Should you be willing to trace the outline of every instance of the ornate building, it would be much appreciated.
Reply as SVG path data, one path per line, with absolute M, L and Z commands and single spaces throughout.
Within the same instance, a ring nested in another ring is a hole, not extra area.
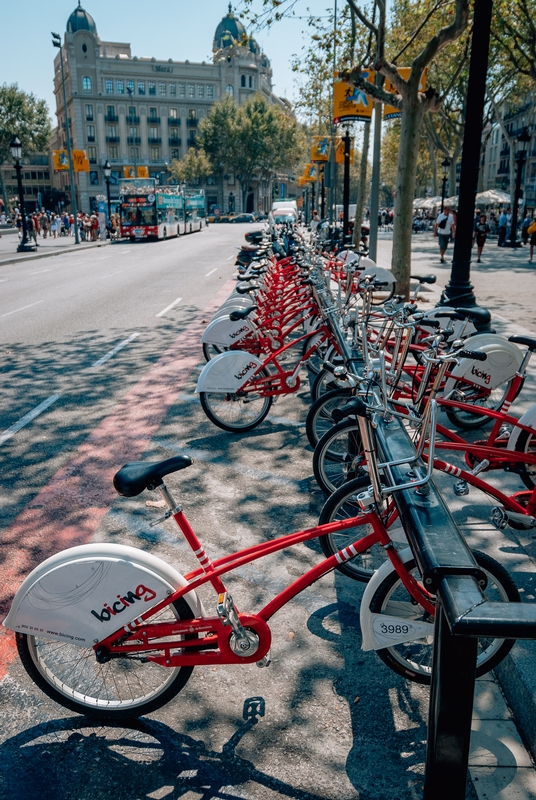
M 106 192 L 102 166 L 108 160 L 112 166 L 111 189 L 112 201 L 117 195 L 115 188 L 126 167 L 147 167 L 150 175 L 165 181 L 170 160 L 182 157 L 195 143 L 198 123 L 207 113 L 213 103 L 228 93 L 240 103 L 259 90 L 270 103 L 282 103 L 272 92 L 272 72 L 269 60 L 254 39 L 248 37 L 242 24 L 234 15 L 231 7 L 216 28 L 212 63 L 168 60 L 132 55 L 130 44 L 104 41 L 99 37 L 94 19 L 78 2 L 79 6 L 69 16 L 63 45 L 55 59 L 55 90 L 58 127 L 53 149 L 65 147 L 65 114 L 61 81 L 60 56 L 64 59 L 68 114 L 73 149 L 86 150 L 90 164 L 90 172 L 76 175 L 79 208 L 87 212 L 94 204 L 96 195 Z M 230 176 L 227 185 L 218 189 L 207 184 L 207 203 L 227 203 L 229 194 L 233 193 L 234 179 Z M 68 173 L 57 173 L 55 177 L 57 188 L 68 188 Z

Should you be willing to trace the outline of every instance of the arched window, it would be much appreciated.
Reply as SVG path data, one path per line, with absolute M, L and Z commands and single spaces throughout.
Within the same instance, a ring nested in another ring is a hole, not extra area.
M 82 82 L 82 87 L 84 92 L 92 92 L 92 82 L 91 78 L 86 76 L 87 77 L 83 77 Z
M 232 98 L 234 95 L 234 88 L 230 83 L 228 86 L 227 84 L 226 90 L 227 94 L 229 94 Z
M 247 76 L 243 75 L 241 77 L 241 87 L 245 88 L 246 86 L 246 77 Z
M 251 76 L 249 76 L 249 88 L 254 88 L 253 79 L 253 77 Z

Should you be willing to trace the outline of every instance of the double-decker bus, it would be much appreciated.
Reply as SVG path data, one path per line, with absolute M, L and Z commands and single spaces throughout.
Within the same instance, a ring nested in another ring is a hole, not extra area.
M 203 190 L 185 192 L 184 199 L 185 233 L 189 233 L 195 231 L 199 231 L 206 226 L 206 215 L 205 196 Z
M 125 179 L 121 182 L 119 194 L 121 218 L 121 236 L 126 237 L 132 240 L 139 239 L 153 238 L 163 239 L 176 236 L 181 232 L 180 227 L 184 227 L 184 200 L 176 187 L 156 187 L 156 179 L 144 178 Z

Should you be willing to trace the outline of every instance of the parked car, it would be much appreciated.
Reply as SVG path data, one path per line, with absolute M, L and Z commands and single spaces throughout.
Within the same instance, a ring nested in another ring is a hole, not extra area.
M 240 213 L 242 214 L 237 214 L 233 216 L 229 219 L 229 222 L 236 223 L 251 223 L 255 221 L 254 215 L 250 213 Z

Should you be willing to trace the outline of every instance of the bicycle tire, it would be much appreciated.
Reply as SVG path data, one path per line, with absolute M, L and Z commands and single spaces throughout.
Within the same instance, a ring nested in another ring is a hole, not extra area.
M 193 670 L 192 666 L 167 668 L 153 662 L 144 662 L 130 658 L 115 658 L 104 664 L 98 663 L 93 649 L 47 639 L 28 634 L 16 633 L 16 640 L 18 652 L 22 663 L 33 682 L 50 698 L 71 711 L 100 719 L 119 720 L 142 716 L 156 710 L 167 703 L 183 689 Z M 183 597 L 157 614 L 152 621 L 193 619 L 193 612 Z M 197 638 L 197 634 L 188 634 L 185 638 Z M 134 696 L 138 691 L 144 694 Z
M 363 476 L 347 483 L 327 499 L 322 509 L 319 519 L 319 525 L 341 520 L 364 516 L 355 497 L 369 486 L 370 480 L 368 476 Z M 383 547 L 378 543 L 351 559 L 337 565 L 336 569 L 351 578 L 363 582 L 368 582 L 376 571 L 385 561 L 387 556 Z M 335 533 L 326 534 L 318 539 L 325 556 L 330 557 L 345 547 L 362 538 L 372 531 L 370 524 L 366 523 L 353 528 Z M 395 543 L 395 547 L 400 546 Z
M 371 301 L 371 306 L 380 306 L 391 300 L 395 293 L 396 289 L 396 283 L 392 283 L 391 288 L 384 291 L 378 290 L 373 293 Z
M 351 390 L 349 386 L 345 388 L 335 389 L 322 395 L 313 403 L 308 412 L 306 419 L 306 434 L 309 442 L 314 449 L 319 441 L 325 433 L 333 427 L 334 423 L 331 415 L 334 409 L 340 407 L 346 403 L 351 395 Z
M 245 393 L 241 395 L 235 393 L 215 392 L 200 392 L 200 399 L 201 405 L 207 417 L 216 425 L 226 431 L 234 433 L 241 433 L 250 431 L 259 425 L 267 415 L 274 399 L 270 396 L 265 397 L 251 393 Z M 258 376 L 265 376 L 269 374 L 264 369 L 259 371 Z
M 529 454 L 536 455 L 536 431 L 533 433 L 526 431 L 521 431 L 515 445 L 515 451 Z M 521 479 L 526 487 L 531 490 L 536 487 L 536 465 L 521 464 L 517 464 L 516 469 L 519 473 Z
M 500 385 L 489 391 L 487 395 L 482 398 L 482 387 L 468 387 L 464 381 L 457 381 L 454 387 L 454 394 L 457 390 L 464 395 L 464 402 L 470 405 L 472 401 L 470 397 L 474 398 L 474 404 L 493 410 L 499 410 L 502 406 L 507 393 L 514 379 L 512 378 L 505 383 Z M 461 429 L 466 430 L 475 430 L 495 421 L 493 418 L 485 415 L 473 413 L 467 410 L 450 407 L 445 407 L 446 415 L 451 423 Z M 456 397 L 455 393 L 452 397 Z
M 323 395 L 332 390 L 342 388 L 348 388 L 348 384 L 346 381 L 335 378 L 331 372 L 322 368 L 316 376 L 311 385 L 311 397 L 314 403 Z
M 364 473 L 363 447 L 358 423 L 351 417 L 331 427 L 318 442 L 313 455 L 313 468 L 314 476 L 319 486 L 326 495 L 330 495 L 348 482 L 359 477 Z
M 414 682 L 429 685 L 431 680 L 431 672 L 433 635 L 421 639 L 376 650 L 377 655 L 388 667 L 399 675 Z M 388 613 L 389 617 L 398 617 L 402 619 L 425 620 L 431 621 L 403 586 L 397 572 L 392 572 L 379 586 L 370 603 L 370 611 L 375 614 Z M 483 594 L 492 599 L 513 602 L 520 602 L 520 596 L 515 584 L 505 568 L 488 555 L 479 551 L 473 550 L 473 554 L 480 568 L 484 570 L 488 578 L 488 586 Z M 497 639 L 479 638 L 479 649 L 476 674 L 479 677 L 494 668 L 507 654 L 515 643 L 514 639 Z M 412 559 L 406 563 L 407 572 L 417 572 L 415 561 Z
M 222 345 L 215 344 L 204 342 L 202 345 L 203 354 L 206 362 L 208 363 L 211 359 L 220 354 L 228 349 Z

